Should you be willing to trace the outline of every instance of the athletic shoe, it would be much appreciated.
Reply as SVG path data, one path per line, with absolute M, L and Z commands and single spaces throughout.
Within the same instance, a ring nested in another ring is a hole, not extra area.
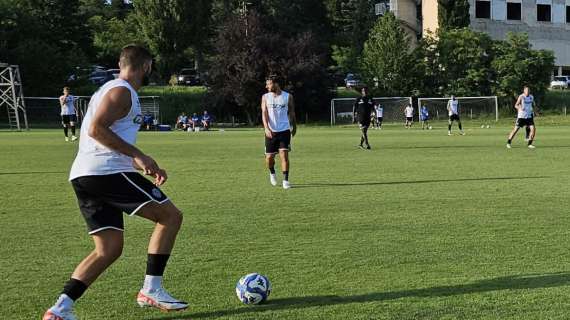
M 452 135 L 451 132 L 448 132 L 448 136 L 451 136 Z
M 364 150 L 364 146 L 362 145 L 358 145 L 357 147 Z
M 461 135 L 465 135 L 465 132 L 461 131 L 460 134 Z
M 276 174 L 272 174 L 268 175 L 270 176 L 270 182 L 272 186 L 276 186 L 277 185 L 277 181 Z
M 367 145 L 366 148 L 367 150 L 371 150 L 371 146 L 369 145 Z
M 537 148 L 533 145 L 528 145 L 528 148 L 530 149 L 534 149 Z
M 65 141 L 68 142 L 69 142 L 69 137 L 65 137 Z
M 73 313 L 72 311 L 69 311 L 61 313 L 60 312 L 56 313 L 56 312 L 50 309 L 48 310 L 47 310 L 42 319 L 45 320 L 75 320 L 77 319 Z
M 290 181 L 284 180 L 282 184 L 284 190 L 285 189 L 290 189 L 292 187 L 290 183 L 288 182 Z
M 76 141 L 78 138 L 76 136 L 72 136 L 71 141 Z
M 511 149 L 512 148 L 511 144 L 508 144 L 506 145 L 507 149 Z
M 154 307 L 166 312 L 171 311 L 179 311 L 187 309 L 188 303 L 178 300 L 174 298 L 162 288 L 161 288 L 152 292 L 143 292 L 143 289 L 139 292 L 136 300 L 140 307 Z

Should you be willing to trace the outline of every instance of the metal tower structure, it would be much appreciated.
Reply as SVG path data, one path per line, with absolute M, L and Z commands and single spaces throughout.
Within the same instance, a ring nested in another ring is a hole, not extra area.
M 22 85 L 19 69 L 18 65 L 10 65 L 6 63 L 0 63 L 0 108 L 6 106 L 8 116 L 9 126 L 11 130 L 16 130 L 21 131 L 22 129 L 29 130 Z

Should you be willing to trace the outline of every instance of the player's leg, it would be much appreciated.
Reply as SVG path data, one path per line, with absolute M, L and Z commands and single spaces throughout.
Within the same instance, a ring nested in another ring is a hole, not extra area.
M 463 135 L 464 135 L 464 131 L 463 130 L 461 121 L 459 117 L 457 119 L 458 125 L 459 131 L 460 129 L 460 134 Z
M 69 126 L 70 120 L 69 122 L 69 117 L 65 115 L 62 115 L 62 124 L 64 133 L 65 141 L 69 141 L 69 135 L 68 137 L 69 131 Z
M 115 261 L 119 258 L 122 253 L 123 247 L 123 231 L 112 229 L 105 229 L 92 235 L 93 240 L 96 248 L 85 258 L 80 263 L 75 269 L 70 279 L 65 284 L 62 292 L 57 301 L 44 315 L 43 320 L 62 320 L 75 319 L 73 313 L 73 305 L 84 293 L 91 284 Z
M 453 120 L 454 119 L 450 116 L 448 120 L 448 135 L 451 135 L 451 131 Z
M 289 155 L 289 151 L 285 149 L 281 149 L 280 151 L 279 149 L 279 154 L 281 162 L 281 167 L 283 175 L 283 188 L 286 189 L 292 188 L 291 187 L 289 180 L 289 172 L 290 168 Z
M 274 132 L 272 138 L 265 137 L 265 161 L 266 167 L 269 171 L 270 185 L 277 186 L 277 181 L 275 169 L 275 156 L 278 152 L 278 147 L 276 137 Z
M 76 117 L 74 116 L 72 116 L 72 118 L 69 124 L 71 129 L 71 135 L 72 133 L 71 141 L 73 141 L 77 140 L 76 131 L 76 125 L 75 127 L 76 121 Z
M 507 148 L 511 148 L 512 141 L 520 128 L 519 124 L 519 120 L 517 120 L 517 122 L 514 127 L 512 131 L 510 133 L 508 137 L 507 144 Z
M 534 139 L 536 134 L 536 128 L 534 124 L 531 124 L 526 127 L 529 128 L 529 132 L 528 147 L 532 149 L 534 149 L 535 148 L 533 144 Z
M 182 310 L 187 308 L 187 303 L 174 298 L 163 288 L 162 283 L 163 275 L 178 233 L 182 224 L 183 219 L 181 211 L 170 201 L 163 202 L 165 203 L 150 202 L 146 204 L 135 213 L 138 215 L 154 222 L 155 226 L 149 242 L 147 260 L 147 265 L 145 278 L 143 286 L 137 297 L 137 303 L 142 307 L 152 306 L 165 311 Z
M 371 149 L 368 139 L 368 137 L 367 132 L 369 128 L 369 124 L 363 124 L 362 127 L 362 133 L 363 141 L 365 144 L 367 149 Z

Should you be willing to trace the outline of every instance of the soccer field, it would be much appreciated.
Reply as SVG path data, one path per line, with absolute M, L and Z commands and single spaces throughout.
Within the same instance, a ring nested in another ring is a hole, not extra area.
M 358 150 L 359 132 L 357 128 L 300 127 L 293 143 L 290 191 L 270 186 L 263 162 L 263 130 L 249 129 L 193 133 L 177 132 L 141 132 L 138 145 L 169 172 L 169 180 L 162 189 L 185 214 L 185 220 L 165 275 L 165 286 L 173 295 L 191 302 L 187 312 L 166 314 L 138 307 L 135 301 L 146 268 L 146 245 L 154 225 L 142 219 L 125 217 L 125 253 L 81 298 L 75 308 L 79 319 L 459 319 L 567 319 L 570 308 L 570 190 L 569 186 L 570 128 L 566 126 L 542 126 L 538 120 L 537 150 L 527 150 L 520 132 L 509 151 L 505 147 L 509 125 L 484 129 L 468 126 L 467 136 L 449 135 L 442 125 L 428 132 L 394 125 L 369 133 L 372 151 Z M 67 177 L 78 144 L 63 141 L 62 130 L 36 130 L 22 133 L 0 132 L 0 178 L 2 182 L 0 214 L 0 297 L 2 314 L 11 319 L 37 319 L 52 305 L 76 264 L 93 248 Z M 252 272 L 264 273 L 272 282 L 274 289 L 267 305 L 243 306 L 235 296 L 234 285 L 242 275 Z

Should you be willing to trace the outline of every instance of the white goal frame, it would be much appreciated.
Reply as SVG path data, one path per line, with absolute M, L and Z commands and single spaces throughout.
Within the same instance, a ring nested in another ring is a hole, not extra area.
M 476 97 L 454 97 L 457 99 L 469 100 L 484 99 L 493 99 L 495 104 L 495 121 L 499 121 L 499 116 L 498 97 L 496 96 L 480 96 Z M 426 98 L 418 98 L 417 111 L 419 116 L 420 112 L 420 110 L 423 101 L 430 101 L 428 100 L 435 101 L 433 100 L 440 101 L 447 101 L 451 99 L 450 97 L 444 97 L 446 98 L 440 97 L 432 97 L 434 98 L 428 97 L 424 97 Z M 472 117 L 472 111 L 471 113 L 471 119 Z
M 335 101 L 354 101 L 358 98 L 333 98 L 332 100 L 331 98 L 330 113 L 330 125 L 333 126 L 336 124 L 336 116 L 335 105 Z M 374 97 L 371 99 L 375 100 L 384 99 L 405 100 L 409 100 L 409 104 L 413 106 L 413 98 L 411 97 Z

